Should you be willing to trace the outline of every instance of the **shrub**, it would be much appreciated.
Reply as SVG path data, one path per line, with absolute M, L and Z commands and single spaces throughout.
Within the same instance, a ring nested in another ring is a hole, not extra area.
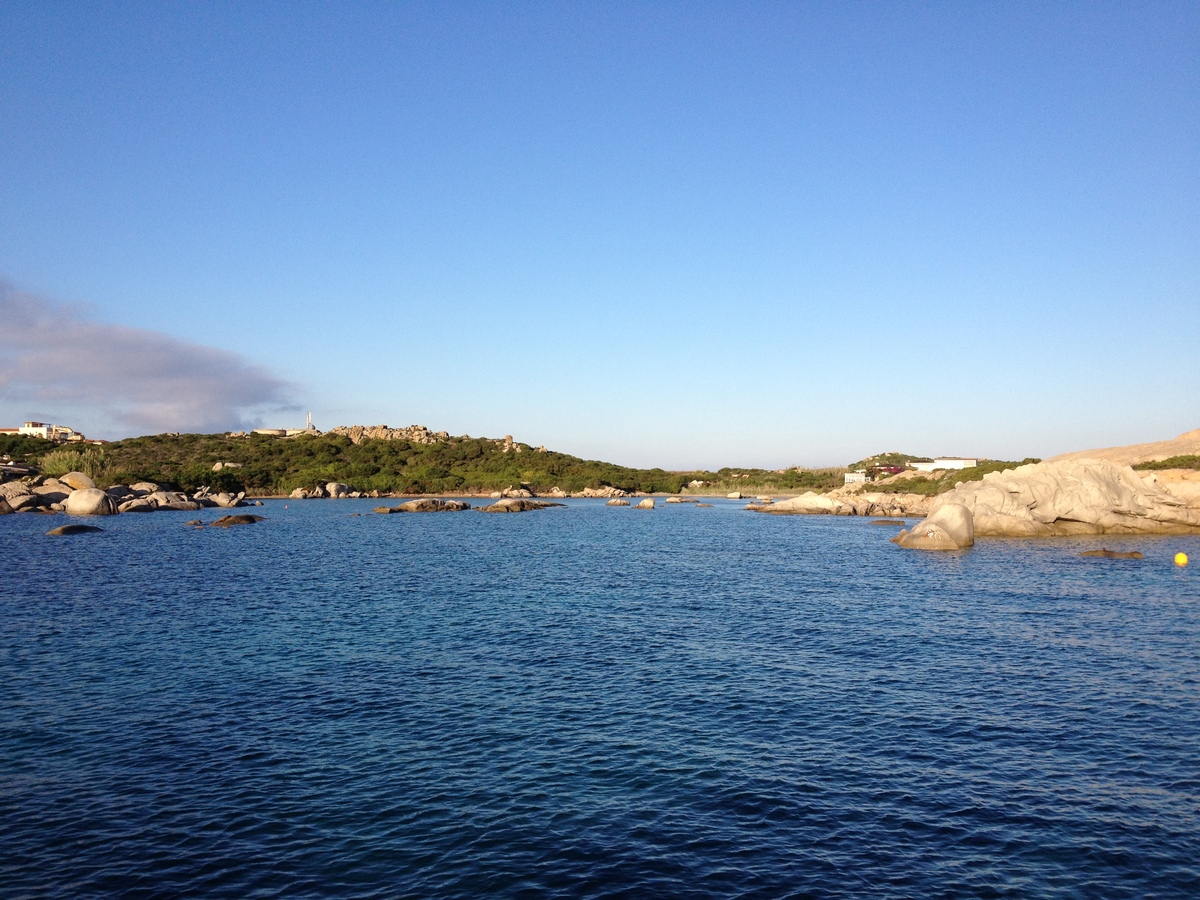
M 105 463 L 103 450 L 95 447 L 90 447 L 81 452 L 64 448 L 51 450 L 40 458 L 39 465 L 45 475 L 59 476 L 74 472 L 81 472 L 99 483 L 104 474 Z

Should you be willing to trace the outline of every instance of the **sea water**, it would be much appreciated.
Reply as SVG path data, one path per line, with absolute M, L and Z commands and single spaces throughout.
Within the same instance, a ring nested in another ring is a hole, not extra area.
M 1200 572 L 1170 564 L 1179 549 L 1200 560 L 1200 538 L 1119 538 L 1030 541 L 986 540 L 960 554 L 905 551 L 887 542 L 895 530 L 852 518 L 762 516 L 727 502 L 636 510 L 586 500 L 535 513 L 372 515 L 374 501 L 268 501 L 258 525 L 196 531 L 183 523 L 221 512 L 133 514 L 94 520 L 102 534 L 45 537 L 63 518 L 25 514 L 0 517 L 0 891 L 4 896 L 719 897 L 1200 896 Z M 1143 551 L 1143 561 L 1079 558 L 1097 546 Z

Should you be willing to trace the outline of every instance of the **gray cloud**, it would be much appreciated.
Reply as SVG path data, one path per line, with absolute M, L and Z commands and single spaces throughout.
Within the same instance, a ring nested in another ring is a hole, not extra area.
M 117 423 L 139 434 L 170 431 L 211 432 L 248 427 L 257 423 L 256 414 L 297 410 L 295 386 L 231 351 L 185 342 L 158 332 L 97 322 L 82 307 L 59 305 L 0 281 L 0 396 L 10 408 L 19 403 L 33 415 L 35 410 L 60 410 L 94 423 Z

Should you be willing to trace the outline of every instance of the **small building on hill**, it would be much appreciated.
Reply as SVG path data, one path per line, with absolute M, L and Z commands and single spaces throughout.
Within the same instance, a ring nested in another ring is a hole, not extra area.
M 908 464 L 914 469 L 921 472 L 931 472 L 937 470 L 959 470 L 974 467 L 978 464 L 978 458 L 937 458 L 930 461 L 912 461 Z

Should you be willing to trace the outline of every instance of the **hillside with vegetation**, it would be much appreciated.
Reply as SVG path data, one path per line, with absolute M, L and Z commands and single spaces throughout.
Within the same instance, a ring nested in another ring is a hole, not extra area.
M 1014 468 L 1018 466 L 1040 462 L 1040 459 L 1030 457 L 1020 461 L 982 460 L 976 466 L 963 469 L 936 470 L 928 475 L 905 475 L 868 485 L 865 490 L 876 493 L 909 493 L 924 496 L 933 496 L 950 491 L 959 483 L 967 483 L 982 480 L 985 475 Z
M 612 487 L 630 491 L 681 493 L 691 482 L 705 482 L 692 490 L 725 493 L 825 491 L 841 485 L 843 469 L 791 469 L 780 472 L 749 468 L 725 468 L 718 471 L 669 472 L 661 469 L 637 469 L 514 444 L 482 438 L 454 437 L 429 443 L 364 438 L 357 444 L 345 435 L 316 433 L 295 436 L 203 434 L 165 434 L 126 439 L 99 447 L 60 447 L 30 438 L 9 438 L 3 451 L 15 459 L 39 464 L 46 475 L 82 470 L 102 486 L 150 481 L 191 491 L 204 485 L 215 490 L 280 495 L 336 480 L 362 492 L 399 493 L 483 493 L 524 485 L 539 493 L 557 486 L 566 492 Z

